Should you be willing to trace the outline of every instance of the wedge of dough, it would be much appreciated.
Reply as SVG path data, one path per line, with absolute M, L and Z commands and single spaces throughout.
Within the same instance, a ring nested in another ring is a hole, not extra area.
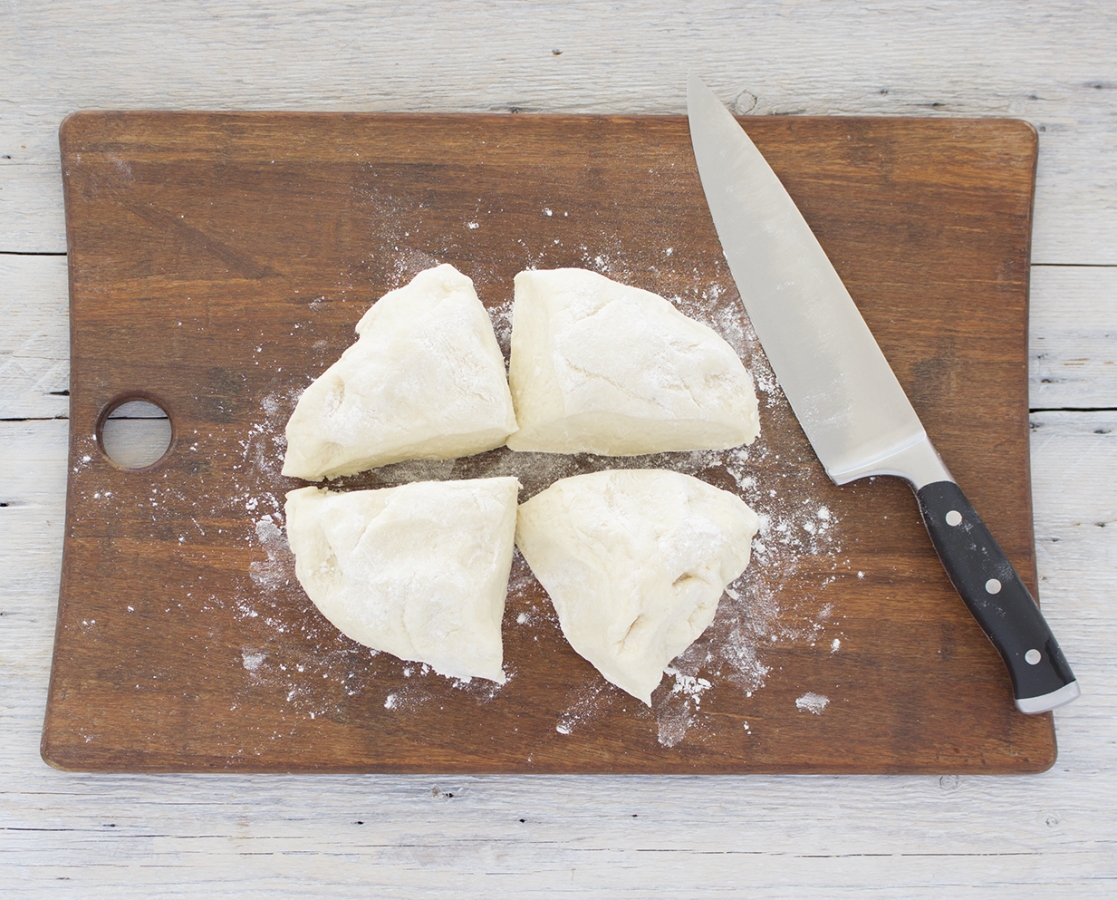
M 603 471 L 560 480 L 519 507 L 515 542 L 553 602 L 564 634 L 574 650 L 594 665 L 606 679 L 649 705 L 666 666 L 704 631 L 712 620 L 724 588 L 743 571 L 749 562 L 751 541 L 760 526 L 757 515 L 738 497 L 682 473 L 648 469 Z
M 514 546 L 518 481 L 512 477 L 444 482 L 415 482 L 392 488 L 336 493 L 314 486 L 288 492 L 285 507 L 287 536 L 296 560 L 296 576 L 309 597 L 327 619 L 353 640 L 404 659 L 427 663 L 439 674 L 460 679 L 480 677 L 503 684 L 501 624 Z
M 683 450 L 724 449 L 753 441 L 759 432 L 758 405 L 752 381 L 733 349 L 709 327 L 683 315 L 665 298 L 582 269 L 523 271 L 516 276 L 509 376 L 519 429 L 507 442 L 512 450 L 621 456 Z
M 517 428 L 503 360 L 489 317 L 474 291 L 472 281 L 448 264 L 421 272 L 407 286 L 387 293 L 366 312 L 356 327 L 358 341 L 304 391 L 286 427 L 287 449 L 282 474 L 312 480 L 344 475 L 407 459 L 447 459 L 470 455 L 501 446 Z

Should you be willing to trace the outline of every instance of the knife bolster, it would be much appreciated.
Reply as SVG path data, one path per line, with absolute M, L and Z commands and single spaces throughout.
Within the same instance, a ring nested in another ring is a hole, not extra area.
M 907 480 L 916 491 L 929 484 L 940 482 L 955 482 L 925 433 L 921 431 L 919 437 L 866 463 L 838 471 L 827 469 L 827 473 L 836 484 L 842 485 L 863 477 L 883 475 L 901 477 Z

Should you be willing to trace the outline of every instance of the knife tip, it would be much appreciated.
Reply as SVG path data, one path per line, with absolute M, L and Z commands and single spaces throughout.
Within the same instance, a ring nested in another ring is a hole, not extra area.
M 725 108 L 723 103 L 709 87 L 693 70 L 689 70 L 687 85 L 687 101 L 688 113 L 692 113 L 697 109 L 714 108 L 718 107 Z

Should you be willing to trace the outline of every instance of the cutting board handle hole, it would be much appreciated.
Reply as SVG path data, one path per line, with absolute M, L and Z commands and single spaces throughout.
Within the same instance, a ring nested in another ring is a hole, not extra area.
M 140 394 L 133 393 L 116 398 L 107 404 L 100 416 L 96 431 L 99 446 L 103 454 L 119 468 L 129 471 L 145 471 L 156 467 L 169 453 L 173 440 L 174 429 L 169 414 L 155 398 Z

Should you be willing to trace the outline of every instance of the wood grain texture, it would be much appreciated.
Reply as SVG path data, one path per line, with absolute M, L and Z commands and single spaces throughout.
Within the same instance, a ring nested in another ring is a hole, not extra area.
M 685 121 L 678 118 L 123 114 L 77 115 L 63 129 L 71 271 L 71 473 L 59 624 L 43 755 L 56 765 L 102 770 L 167 769 L 597 772 L 1042 771 L 1055 759 L 1050 719 L 1015 714 L 1001 664 L 950 588 L 924 536 L 906 487 L 888 480 L 838 489 L 827 481 L 781 395 L 769 394 L 764 442 L 748 456 L 755 482 L 743 496 L 776 523 L 790 501 L 766 497 L 777 486 L 796 505 L 825 506 L 842 525 L 842 549 L 801 553 L 793 568 L 750 581 L 727 629 L 745 628 L 769 589 L 787 616 L 817 625 L 766 653 L 776 671 L 762 692 L 713 663 L 695 673 L 714 682 L 682 741 L 664 733 L 680 689 L 662 685 L 649 712 L 600 680 L 560 637 L 542 590 L 526 570 L 514 573 L 505 626 L 506 658 L 517 674 L 500 692 L 456 687 L 433 674 L 409 684 L 409 667 L 385 655 L 373 658 L 322 621 L 294 581 L 289 553 L 253 542 L 279 520 L 282 494 L 297 483 L 277 476 L 282 427 L 300 389 L 351 342 L 352 326 L 371 300 L 435 261 L 458 264 L 492 308 L 506 307 L 513 274 L 526 266 L 587 265 L 668 296 L 700 298 L 712 322 L 741 315 L 694 171 Z M 943 452 L 1027 580 L 1034 583 L 1027 463 L 1026 340 L 1028 247 L 1036 139 L 1027 125 L 1007 120 L 755 119 L 749 125 L 830 254 Z M 120 398 L 143 393 L 169 411 L 176 437 L 168 459 L 143 473 L 122 472 L 104 458 L 93 439 L 100 417 Z M 554 465 L 497 450 L 446 468 L 442 477 L 472 477 L 517 469 L 527 498 L 554 479 Z M 348 487 L 386 485 L 415 476 L 392 467 L 344 481 Z M 795 699 L 812 689 L 836 698 L 823 717 L 802 712 Z M 818 634 L 832 614 L 846 650 L 834 654 Z M 709 464 L 701 475 L 721 487 L 736 487 L 725 467 Z M 749 342 L 750 363 L 764 382 L 762 354 Z M 638 463 L 682 466 L 685 454 Z M 585 457 L 580 470 L 617 464 Z
M 68 415 L 69 354 L 68 339 L 68 298 L 65 259 L 51 256 L 8 257 L 0 256 L 0 300 L 7 309 L 18 310 L 20 314 L 11 317 L 0 334 L 0 419 L 38 418 Z
M 0 429 L 0 495 L 12 504 L 0 511 L 7 578 L 0 585 L 4 647 L 15 665 L 0 667 L 3 778 L 0 782 L 0 871 L 10 896 L 21 899 L 59 896 L 127 900 L 218 892 L 237 897 L 311 896 L 408 898 L 436 892 L 447 897 L 552 896 L 560 889 L 571 896 L 709 897 L 725 893 L 727 885 L 747 885 L 749 897 L 832 897 L 837 893 L 932 900 L 947 889 L 962 897 L 1010 899 L 1029 889 L 1061 897 L 1108 898 L 1117 875 L 1111 847 L 1117 836 L 1112 810 L 1117 724 L 1108 574 L 1094 563 L 1117 558 L 1117 529 L 1080 526 L 1113 518 L 1112 494 L 1096 491 L 1096 484 L 1117 481 L 1117 420 L 1112 413 L 1048 413 L 1036 418 L 1033 467 L 1040 572 L 1046 614 L 1074 655 L 1087 694 L 1056 714 L 1061 755 L 1054 769 L 1044 776 L 844 777 L 813 776 L 665 777 L 450 776 L 100 775 L 61 772 L 42 765 L 37 749 L 57 593 L 67 451 L 66 421 L 29 422 Z
M 1025 117 L 1041 131 L 1041 151 L 1034 259 L 1042 263 L 1117 264 L 1117 64 L 1111 51 L 1117 31 L 1114 6 L 1108 2 L 978 3 L 956 0 L 935 4 L 879 0 L 848 7 L 814 3 L 582 3 L 460 2 L 339 4 L 306 1 L 267 11 L 252 3 L 69 2 L 27 7 L 15 4 L 0 21 L 0 79 L 11 107 L 0 120 L 0 199 L 0 250 L 61 251 L 65 245 L 55 128 L 65 114 L 83 108 L 263 109 L 358 111 L 503 111 L 682 114 L 687 71 L 700 72 L 722 98 L 749 114 Z
M 399 3 L 334 4 L 303 0 L 268 6 L 240 1 L 7 3 L 0 11 L 0 251 L 59 252 L 66 249 L 56 127 L 77 108 L 212 108 L 484 111 L 518 105 L 563 112 L 681 113 L 686 70 L 696 67 L 724 97 L 754 111 L 887 115 L 1013 115 L 1040 128 L 1034 252 L 1036 262 L 1086 264 L 1032 271 L 1033 405 L 1083 411 L 1033 413 L 1032 471 L 1039 575 L 1045 613 L 1073 658 L 1085 692 L 1081 701 L 1056 712 L 1060 760 L 1044 777 L 725 777 L 117 776 L 59 772 L 42 764 L 38 750 L 58 592 L 68 431 L 61 373 L 34 387 L 43 370 L 67 358 L 65 259 L 38 260 L 0 255 L 3 326 L 25 334 L 32 356 L 6 366 L 3 395 L 27 400 L 0 419 L 0 741 L 0 883 L 12 898 L 280 897 L 602 897 L 915 898 L 1110 898 L 1116 890 L 1117 696 L 1117 634 L 1110 611 L 1117 536 L 1113 523 L 1117 460 L 1113 412 L 1088 408 L 1117 406 L 1109 358 L 1112 277 L 1116 199 L 1113 188 L 1116 27 L 1108 0 L 931 4 L 884 0 L 839 7 L 829 3 L 628 3 L 587 11 L 577 4 L 428 3 L 418 18 Z
M 1092 408 L 1117 408 L 1117 284 L 1117 267 L 1079 267 L 1037 266 L 1032 269 L 1032 306 L 1030 318 L 1030 402 L 1033 408 L 1047 409 Z
M 1117 307 L 1117 268 L 1102 266 L 1032 266 L 1029 296 L 1029 405 L 1034 409 L 1117 408 L 1117 361 L 1111 336 L 1117 329 L 1113 314 Z M 68 415 L 69 358 L 67 262 L 64 256 L 0 256 L 0 305 L 13 310 L 8 329 L 0 337 L 0 418 L 48 418 Z

